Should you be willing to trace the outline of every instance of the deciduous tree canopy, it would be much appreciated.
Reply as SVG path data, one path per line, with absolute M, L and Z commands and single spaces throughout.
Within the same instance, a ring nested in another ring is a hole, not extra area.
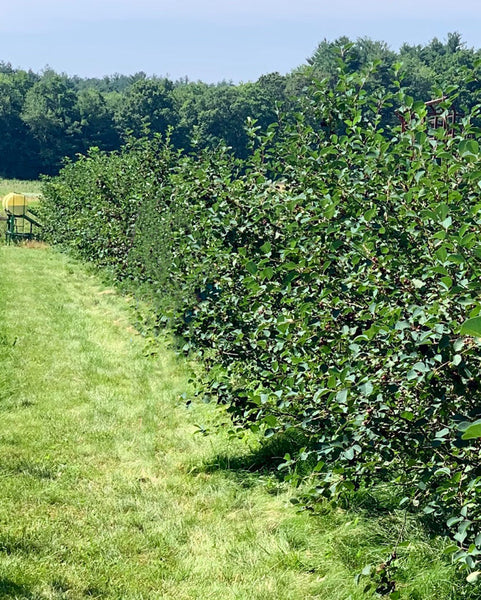
M 274 73 L 264 75 L 255 82 L 235 85 L 225 82 L 214 85 L 184 80 L 174 82 L 166 78 L 150 77 L 141 72 L 129 76 L 117 74 L 102 79 L 71 77 L 48 70 L 40 74 L 15 69 L 7 62 L 0 63 L 0 175 L 23 178 L 57 172 L 65 156 L 72 158 L 92 146 L 105 150 L 118 149 L 129 135 L 164 134 L 172 127 L 171 138 L 177 149 L 212 148 L 222 143 L 231 147 L 237 156 L 246 157 L 248 142 L 245 127 L 247 117 L 254 118 L 263 130 L 276 121 L 277 105 L 294 113 L 298 108 L 297 103 L 312 78 L 327 79 L 332 86 L 336 80 L 340 60 L 345 56 L 348 72 L 357 73 L 371 63 L 379 63 L 375 75 L 366 84 L 365 90 L 372 94 L 379 87 L 393 92 L 392 66 L 399 62 L 407 91 L 413 98 L 425 101 L 446 92 L 454 85 L 459 86 L 458 104 L 461 109 L 467 110 L 479 101 L 481 90 L 477 79 L 465 80 L 465 68 L 473 70 L 480 56 L 479 50 L 467 48 L 458 33 L 450 33 L 445 43 L 435 39 L 424 46 L 403 45 L 397 53 L 383 42 L 362 38 L 352 43 L 347 37 L 332 41 L 323 40 L 306 63 L 286 75 Z M 386 113 L 384 117 L 386 122 L 395 117 Z

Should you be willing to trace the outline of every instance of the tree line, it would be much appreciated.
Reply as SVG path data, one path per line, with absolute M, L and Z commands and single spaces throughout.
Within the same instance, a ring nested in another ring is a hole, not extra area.
M 340 61 L 344 59 L 349 73 L 357 73 L 371 63 L 379 63 L 375 78 L 366 83 L 366 93 L 375 93 L 376 88 L 390 91 L 394 89 L 393 67 L 399 63 L 405 89 L 414 98 L 427 101 L 437 94 L 445 94 L 453 84 L 459 86 L 458 104 L 466 112 L 480 100 L 479 83 L 476 77 L 466 80 L 465 69 L 474 72 L 481 55 L 479 50 L 466 47 L 458 33 L 450 33 L 445 42 L 435 39 L 425 45 L 403 45 L 399 51 L 393 51 L 383 42 L 363 38 L 353 42 L 344 37 L 333 41 L 323 40 L 305 63 L 286 75 L 272 73 L 261 76 L 257 81 L 235 85 L 226 81 L 215 84 L 148 76 L 142 72 L 129 76 L 118 74 L 101 78 L 82 78 L 58 73 L 49 68 L 40 73 L 13 68 L 10 63 L 0 61 L 0 177 L 35 178 L 40 174 L 57 174 L 65 156 L 72 158 L 94 146 L 106 151 L 118 150 L 128 138 L 169 132 L 174 147 L 188 151 L 227 144 L 239 158 L 247 157 L 249 140 L 245 127 L 247 117 L 254 117 L 258 126 L 264 130 L 279 119 L 280 110 L 286 119 L 296 112 L 298 100 L 306 97 L 305 91 L 312 79 L 326 79 L 334 86 Z M 387 110 L 382 118 L 391 122 L 396 116 Z

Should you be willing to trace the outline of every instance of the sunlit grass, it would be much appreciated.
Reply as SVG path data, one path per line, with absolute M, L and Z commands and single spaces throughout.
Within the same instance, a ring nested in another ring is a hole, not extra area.
M 366 514 L 324 507 L 316 517 L 298 510 L 289 502 L 295 492 L 266 470 L 252 472 L 253 457 L 260 451 L 259 442 L 253 435 L 243 441 L 229 439 L 226 427 L 207 437 L 196 434 L 198 424 L 211 428 L 226 421 L 221 411 L 210 404 L 188 408 L 179 396 L 189 389 L 187 367 L 161 345 L 155 359 L 145 357 L 145 340 L 129 325 L 132 300 L 119 297 L 78 265 L 51 251 L 0 247 L 0 526 L 0 598 L 37 599 L 107 598 L 112 599 L 352 600 L 377 597 L 372 589 L 366 596 L 353 578 L 368 562 L 378 566 L 385 559 L 404 524 L 402 515 L 389 514 L 368 518 Z M 430 541 L 417 523 L 409 521 L 409 553 L 405 548 L 396 576 L 402 599 L 456 600 L 464 594 L 452 567 L 442 557 L 443 541 Z
M 28 180 L 8 179 L 0 178 L 0 198 L 7 194 L 11 192 L 21 193 L 35 195 L 39 195 L 41 192 L 41 182 L 38 180 Z

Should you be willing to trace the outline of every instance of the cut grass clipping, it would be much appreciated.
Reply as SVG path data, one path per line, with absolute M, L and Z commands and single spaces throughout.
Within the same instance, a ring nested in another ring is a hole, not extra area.
M 160 343 L 155 358 L 145 357 L 145 340 L 128 324 L 133 301 L 118 296 L 82 267 L 50 250 L 0 246 L 0 598 L 33 599 L 213 599 L 342 600 L 380 597 L 383 574 L 394 583 L 384 597 L 443 600 L 473 597 L 478 584 L 467 584 L 443 556 L 443 541 L 429 541 L 420 525 L 397 512 L 368 516 L 366 509 L 348 512 L 322 506 L 315 517 L 289 503 L 295 492 L 268 470 L 250 471 L 262 449 L 255 437 L 231 441 L 225 428 L 210 436 L 194 435 L 199 428 L 212 428 L 224 420 L 221 410 L 211 405 L 187 407 L 179 397 L 188 390 L 188 369 Z M 383 571 L 381 565 L 389 557 L 395 539 L 400 538 L 397 562 Z M 357 584 L 354 577 L 368 565 L 363 574 Z

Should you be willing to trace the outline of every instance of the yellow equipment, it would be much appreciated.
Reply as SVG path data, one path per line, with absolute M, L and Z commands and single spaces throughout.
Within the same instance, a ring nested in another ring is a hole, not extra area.
M 27 198 L 24 194 L 14 193 L 9 193 L 4 197 L 2 202 L 3 210 L 8 214 L 12 214 L 16 216 L 23 216 L 26 212 L 28 203 Z
M 1 220 L 7 220 L 7 229 L 5 233 L 7 242 L 14 241 L 18 241 L 24 239 L 32 239 L 35 237 L 33 227 L 40 228 L 40 224 L 28 210 L 28 195 L 12 192 L 6 195 L 2 201 L 2 206 L 7 216 Z

